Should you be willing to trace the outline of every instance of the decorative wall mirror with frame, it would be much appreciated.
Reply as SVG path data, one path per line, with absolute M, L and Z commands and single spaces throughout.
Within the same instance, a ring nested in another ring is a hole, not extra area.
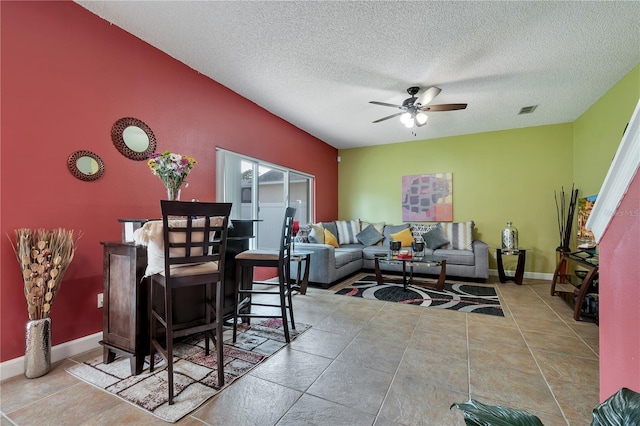
M 156 150 L 156 141 L 155 136 L 151 129 L 145 123 L 138 119 L 131 117 L 126 117 L 118 120 L 114 123 L 111 133 L 112 140 L 119 152 L 128 158 L 137 161 L 143 161 L 148 159 Z
M 102 159 L 96 154 L 90 151 L 82 150 L 73 152 L 69 157 L 67 163 L 69 171 L 77 178 L 84 181 L 93 181 L 98 179 L 103 175 L 105 167 Z

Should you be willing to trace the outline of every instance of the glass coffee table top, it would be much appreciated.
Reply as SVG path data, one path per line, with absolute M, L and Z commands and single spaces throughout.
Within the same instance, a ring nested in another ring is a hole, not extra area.
M 444 286 L 446 274 L 446 258 L 441 256 L 433 255 L 425 255 L 419 256 L 415 255 L 406 257 L 402 256 L 393 255 L 389 254 L 379 255 L 375 256 L 375 271 L 377 283 L 381 285 L 386 281 L 396 281 L 389 277 L 383 277 L 380 268 L 380 263 L 397 264 L 402 264 L 402 279 L 398 281 L 403 285 L 405 292 L 408 285 L 415 284 L 433 286 L 438 290 L 442 291 Z M 440 271 L 436 283 L 427 283 L 413 279 L 413 266 L 440 267 Z

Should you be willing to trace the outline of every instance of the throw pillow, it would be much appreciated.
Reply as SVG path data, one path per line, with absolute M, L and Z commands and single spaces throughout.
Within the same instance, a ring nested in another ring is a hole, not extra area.
M 309 234 L 311 231 L 311 224 L 307 224 L 300 227 L 298 232 L 295 236 L 294 241 L 297 242 L 304 243 L 308 243 L 309 241 Z
M 435 224 L 424 224 L 414 223 L 410 225 L 410 226 L 414 239 L 418 242 L 422 242 L 422 234 L 429 232 L 432 229 L 437 225 Z
M 339 244 L 337 239 L 335 235 L 332 234 L 329 230 L 325 228 L 324 231 L 324 236 L 325 244 L 331 245 L 336 248 L 339 248 Z
M 411 232 L 410 227 L 409 229 L 408 227 L 397 233 L 391 234 L 390 236 L 392 240 L 399 241 L 401 242 L 402 247 L 410 247 L 414 241 L 415 241 Z
M 376 230 L 373 225 L 368 225 L 367 227 L 356 235 L 358 241 L 366 246 L 372 246 L 380 241 L 384 238 L 382 234 Z
M 452 248 L 463 250 L 472 250 L 472 235 L 474 224 L 473 220 L 468 222 L 452 223 L 440 223 L 443 229 L 445 237 L 450 241 Z
M 324 227 L 319 223 L 317 224 L 311 224 L 311 228 L 310 232 L 308 236 L 309 242 L 317 244 L 324 244 L 325 241 L 324 236 Z
M 442 227 L 438 223 L 429 231 L 421 235 L 425 244 L 429 249 L 434 250 L 442 247 L 447 245 L 450 241 L 445 237 Z
M 342 245 L 343 244 L 356 244 L 359 242 L 356 236 L 360 231 L 360 223 L 358 219 L 353 221 L 335 221 L 337 232 L 338 243 Z
M 360 229 L 364 230 L 367 226 L 371 225 L 384 237 L 383 233 L 384 231 L 385 222 L 382 222 L 372 223 L 364 221 L 360 221 Z M 375 244 L 377 245 L 382 245 L 383 240 L 384 238 L 382 239 Z
M 391 239 L 391 234 L 394 234 L 399 232 L 405 229 L 409 228 L 409 224 L 404 223 L 406 224 L 398 225 L 385 225 L 383 234 L 385 238 L 383 242 L 383 245 L 388 246 Z
M 322 226 L 326 229 L 328 229 L 330 233 L 337 237 L 338 236 L 338 232 L 336 224 L 334 221 L 330 221 L 332 222 L 322 222 Z

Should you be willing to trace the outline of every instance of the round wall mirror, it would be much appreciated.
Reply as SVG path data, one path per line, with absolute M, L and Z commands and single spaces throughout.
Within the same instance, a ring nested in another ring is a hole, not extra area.
M 130 117 L 126 117 L 118 120 L 113 125 L 111 134 L 112 140 L 118 151 L 128 158 L 138 161 L 143 161 L 149 158 L 156 150 L 156 141 L 155 136 L 150 128 L 143 121 Z
M 104 162 L 98 155 L 90 151 L 80 150 L 81 151 L 76 151 L 69 156 L 68 161 L 68 167 L 71 173 L 77 178 L 84 181 L 93 181 L 99 179 L 104 172 Z

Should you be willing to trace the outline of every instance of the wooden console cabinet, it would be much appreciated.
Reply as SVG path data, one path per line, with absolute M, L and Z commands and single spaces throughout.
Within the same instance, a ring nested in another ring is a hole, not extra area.
M 137 246 L 131 242 L 102 242 L 103 248 L 103 340 L 99 342 L 103 347 L 103 356 L 105 364 L 112 362 L 118 354 L 130 358 L 132 375 L 142 373 L 144 358 L 149 352 L 149 344 L 148 281 L 143 279 L 147 263 L 146 248 Z

